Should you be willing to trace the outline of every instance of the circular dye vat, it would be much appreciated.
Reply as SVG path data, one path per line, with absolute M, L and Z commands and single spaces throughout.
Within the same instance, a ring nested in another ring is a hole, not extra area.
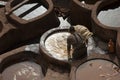
M 76 70 L 75 77 L 76 79 L 74 80 L 119 80 L 120 76 L 120 68 L 115 64 L 110 61 L 102 59 L 92 59 L 94 60 L 90 60 L 84 63 L 79 66 L 78 67 Z
M 33 62 L 27 61 L 23 62 L 17 63 L 8 67 L 3 71 L 1 75 L 2 75 L 2 80 L 42 80 L 43 77 L 42 72 L 41 66 Z
M 120 19 L 119 13 L 120 7 L 120 3 L 119 5 L 120 1 L 118 0 L 114 0 L 108 1 L 110 0 L 104 0 L 106 1 L 102 1 L 96 2 L 95 7 L 93 7 L 92 13 L 91 15 L 92 19 L 91 17 L 92 21 L 92 30 L 94 34 L 95 34 L 104 41 L 107 42 L 111 39 L 115 42 L 116 42 L 117 36 L 117 32 L 120 27 L 119 26 L 120 22 L 119 17 Z
M 54 65 L 62 68 L 63 67 L 69 69 L 70 69 L 70 63 L 68 62 L 67 51 L 67 39 L 68 35 L 70 35 L 69 31 L 68 33 L 68 28 L 66 27 L 62 28 L 58 27 L 59 28 L 54 28 L 47 31 L 41 36 L 39 45 L 39 49 L 40 53 L 46 60 L 47 61 L 52 64 Z
M 55 58 L 61 60 L 68 60 L 67 51 L 67 37 L 71 34 L 67 32 L 58 32 L 56 33 L 51 35 L 47 38 L 45 42 L 45 46 L 49 53 L 47 53 L 51 55 Z

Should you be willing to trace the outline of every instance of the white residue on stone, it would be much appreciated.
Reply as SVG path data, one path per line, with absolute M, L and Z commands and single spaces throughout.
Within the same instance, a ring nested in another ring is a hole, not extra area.
M 70 27 L 71 25 L 70 24 L 67 20 L 67 17 L 64 21 L 63 17 L 58 17 L 59 21 L 60 19 L 60 23 L 59 27 Z
M 37 43 L 38 44 L 34 44 L 28 45 L 26 46 L 25 51 L 31 51 L 37 53 L 39 53 L 39 44 Z
M 88 39 L 87 50 L 88 57 L 90 55 L 88 54 L 95 53 L 105 54 L 106 52 L 99 47 L 94 40 L 93 37 L 91 37 Z M 98 42 L 99 42 L 99 41 L 98 40 Z M 103 46 L 104 46 L 104 45 L 103 44 Z
M 110 27 L 120 27 L 120 7 L 113 9 L 109 9 L 105 11 L 101 11 L 98 15 L 98 19 L 101 23 Z
M 50 52 L 47 54 L 51 54 L 54 58 L 61 60 L 68 60 L 67 53 L 67 37 L 71 34 L 67 32 L 59 32 L 61 33 L 57 33 L 53 34 L 47 38 L 45 42 L 45 45 L 46 49 Z

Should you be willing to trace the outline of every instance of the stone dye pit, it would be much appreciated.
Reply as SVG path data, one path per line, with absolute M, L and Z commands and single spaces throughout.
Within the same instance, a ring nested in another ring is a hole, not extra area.
M 57 27 L 59 28 L 54 28 L 47 31 L 41 36 L 39 44 L 39 51 L 40 55 L 42 55 L 46 60 L 47 61 L 52 64 L 60 67 L 64 67 L 66 69 L 70 69 L 70 65 L 68 61 L 67 52 L 67 37 L 71 34 L 68 32 L 68 28 L 67 27 L 63 28 Z
M 59 33 L 60 32 L 53 34 L 47 38 L 45 42 L 45 45 L 46 49 L 50 52 L 48 54 L 52 55 L 54 58 L 61 60 L 68 60 L 67 53 L 67 37 L 71 34 L 67 32 L 63 32 Z
M 119 14 L 120 8 L 119 9 L 120 5 L 120 3 L 119 5 L 120 1 L 118 0 L 113 0 L 109 1 L 105 0 L 106 1 L 100 1 L 96 2 L 96 3 L 93 8 L 92 11 L 91 15 L 92 27 L 92 32 L 104 41 L 106 42 L 110 42 L 109 41 L 111 38 L 115 43 L 117 39 L 117 32 L 119 28 L 120 21 L 119 18 L 120 18 Z
M 2 73 L 2 80 L 42 80 L 43 76 L 41 66 L 33 62 L 27 61 L 23 62 L 21 62 L 8 67 L 8 68 L 5 69 Z
M 110 61 L 97 59 L 98 60 L 91 60 L 84 63 L 77 68 L 76 73 L 76 79 L 74 80 L 119 80 L 120 76 L 119 73 L 120 75 L 120 68 L 118 66 L 111 62 Z
M 103 24 L 107 26 L 114 27 L 119 27 L 120 25 L 120 5 L 118 8 L 105 10 L 100 12 L 98 15 L 98 20 Z
M 80 24 L 85 26 L 90 30 L 91 30 L 91 26 L 90 28 L 91 24 L 90 22 L 91 20 L 91 13 L 95 3 L 99 1 L 100 0 L 71 0 L 70 11 L 70 13 L 69 20 L 72 25 L 75 25 Z
M 60 23 L 59 22 L 58 18 L 55 14 L 54 12 L 54 8 L 53 4 L 51 0 L 19 0 L 11 0 L 6 3 L 6 5 L 2 8 L 0 8 L 0 40 L 0 54 L 1 54 L 9 50 L 15 46 L 15 45 L 23 43 L 38 36 L 40 36 L 45 32 L 50 29 L 56 27 L 58 27 Z M 52 18 L 52 22 L 51 20 Z

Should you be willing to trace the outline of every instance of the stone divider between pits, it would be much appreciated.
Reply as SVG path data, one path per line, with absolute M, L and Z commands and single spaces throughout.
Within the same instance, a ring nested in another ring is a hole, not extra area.
M 70 80 L 76 80 L 76 71 L 80 65 L 88 61 L 97 59 L 106 60 L 111 62 L 119 67 L 120 67 L 120 63 L 119 60 L 115 54 L 105 54 L 105 55 L 97 53 L 92 53 L 92 54 L 88 56 L 88 57 L 81 60 L 72 62 L 71 67 L 70 76 Z M 114 58 L 114 59 L 113 60 L 113 58 Z

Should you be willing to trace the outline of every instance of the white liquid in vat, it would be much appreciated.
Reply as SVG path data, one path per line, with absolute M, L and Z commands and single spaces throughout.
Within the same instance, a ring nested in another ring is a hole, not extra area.
M 48 10 L 43 6 L 37 3 L 33 3 L 31 4 L 26 4 L 17 9 L 18 10 L 13 11 L 13 13 L 17 16 L 19 16 L 25 12 L 29 10 L 33 7 L 37 5 L 40 5 L 40 6 L 36 8 L 32 11 L 26 15 L 21 18 L 25 20 L 31 20 L 29 19 L 35 18 L 43 14 Z
M 2 80 L 42 80 L 43 76 L 42 73 L 41 66 L 33 62 L 25 61 L 26 62 L 21 62 L 13 65 L 5 69 L 2 74 Z
M 98 19 L 101 23 L 110 27 L 120 27 L 120 7 L 118 7 L 118 8 L 106 10 L 107 11 L 101 11 L 98 15 Z
M 0 6 L 4 6 L 8 3 L 6 1 L 0 1 Z
M 51 55 L 55 58 L 61 60 L 68 60 L 67 51 L 67 37 L 71 34 L 67 32 L 59 32 L 54 34 L 53 34 L 48 37 L 45 42 L 45 46 L 48 52 L 49 51 L 48 55 L 49 54 Z
M 79 66 L 76 71 L 76 80 L 120 80 L 120 71 L 119 67 L 118 67 L 114 64 L 108 61 L 104 60 L 93 60 L 89 61 Z

